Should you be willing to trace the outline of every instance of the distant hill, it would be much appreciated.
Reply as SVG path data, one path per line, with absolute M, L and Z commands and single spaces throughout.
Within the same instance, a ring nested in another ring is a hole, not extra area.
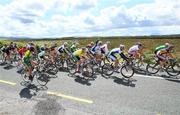
M 51 38 L 39 38 L 23 37 L 0 37 L 0 40 L 16 40 L 14 41 L 19 40 L 40 40 L 38 41 L 45 40 L 57 40 L 61 39 L 64 40 L 79 39 L 90 38 L 94 39 L 98 39 L 105 38 L 103 39 L 115 38 L 113 39 L 117 38 L 132 39 L 142 38 L 143 39 L 152 39 L 150 38 L 154 39 L 169 38 L 174 39 L 178 39 L 176 38 L 180 39 L 180 34 L 177 34 L 173 35 L 158 35 L 142 36 L 100 36 L 84 37 L 80 36 L 82 37 L 67 37 Z

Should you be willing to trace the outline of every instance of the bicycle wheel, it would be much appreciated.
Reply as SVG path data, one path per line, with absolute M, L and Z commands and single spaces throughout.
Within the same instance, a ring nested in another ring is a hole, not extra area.
M 86 75 L 84 76 L 91 78 L 89 77 L 93 77 L 94 73 L 93 67 L 89 64 L 87 65 L 83 68 L 83 70 L 82 74 Z
M 38 83 L 42 86 L 44 86 L 48 83 L 49 79 L 48 75 L 42 72 L 37 72 L 35 75 L 36 78 Z
M 175 65 L 171 65 L 166 68 L 166 72 L 171 76 L 178 76 L 180 73 L 180 65 L 178 64 L 173 64 Z
M 29 81 L 29 76 L 27 71 L 25 70 L 27 69 L 23 69 L 21 72 L 21 76 L 24 82 L 25 80 L 25 82 Z
M 1 53 L 0 56 L 0 63 L 2 63 L 6 60 L 5 59 L 3 55 L 3 53 Z
M 146 71 L 151 74 L 155 74 L 160 70 L 159 63 L 156 63 L 152 64 L 148 64 L 146 67 Z
M 69 65 L 68 68 L 69 73 L 72 75 L 74 75 L 76 72 L 76 65 L 74 63 L 73 65 Z
M 52 64 L 50 65 L 48 65 L 47 69 L 46 69 L 48 73 L 53 74 L 57 74 L 58 70 L 59 69 L 55 66 L 57 65 Z
M 114 66 L 113 68 L 112 64 L 107 63 L 103 65 L 102 68 L 102 75 L 111 76 L 114 72 Z
M 121 73 L 123 77 L 128 78 L 132 77 L 134 74 L 134 68 L 133 70 L 132 66 L 128 65 L 123 65 L 120 70 Z

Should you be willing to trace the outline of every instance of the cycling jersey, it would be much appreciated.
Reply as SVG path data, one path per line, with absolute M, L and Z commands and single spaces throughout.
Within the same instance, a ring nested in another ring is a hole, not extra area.
M 25 52 L 26 48 L 22 48 L 18 50 L 18 52 L 21 58 L 23 57 L 23 52 Z
M 24 55 L 24 59 L 25 58 L 29 60 L 32 58 L 32 54 L 31 54 L 30 50 L 27 50 Z
M 31 67 L 32 67 L 30 60 L 32 58 L 32 54 L 31 54 L 30 50 L 27 50 L 24 55 L 23 62 L 24 62 L 26 66 Z
M 79 56 L 80 57 L 84 55 L 85 54 L 87 53 L 85 52 L 81 49 L 77 50 L 72 54 L 75 56 Z
M 73 44 L 70 48 L 71 52 L 75 52 L 77 49 L 76 45 Z
M 63 45 L 58 48 L 59 53 L 65 53 L 65 46 Z
M 38 57 L 39 59 L 44 58 L 45 54 L 46 54 L 45 51 L 41 51 L 38 55 Z
M 123 51 L 120 50 L 120 48 L 115 48 L 111 50 L 108 56 L 109 57 L 110 57 L 112 61 L 118 60 L 117 59 L 117 54 L 121 56 L 120 57 L 124 59 L 125 60 L 129 59 L 124 55 Z
M 140 50 L 138 45 L 136 45 L 132 46 L 128 51 L 128 54 L 132 56 L 134 55 Z
M 109 51 L 108 50 L 108 46 L 109 45 L 105 44 L 100 47 L 101 49 L 101 53 L 106 54 L 107 55 Z
M 174 58 L 174 56 L 166 50 L 164 49 L 160 50 L 156 53 L 156 55 L 160 60 L 166 60 L 167 55 L 168 56 L 172 58 Z
M 155 49 L 154 53 L 156 54 L 157 52 L 163 49 L 167 48 L 167 46 L 166 45 L 162 45 L 156 48 Z
M 100 41 L 96 41 L 96 44 L 92 47 L 91 52 L 93 54 L 99 54 L 100 56 L 101 52 L 101 48 L 98 42 Z

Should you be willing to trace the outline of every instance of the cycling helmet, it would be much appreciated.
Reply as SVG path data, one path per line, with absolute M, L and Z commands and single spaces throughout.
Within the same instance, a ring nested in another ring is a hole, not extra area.
M 119 45 L 121 46 L 119 46 L 122 51 L 125 47 L 125 45 L 121 44 Z

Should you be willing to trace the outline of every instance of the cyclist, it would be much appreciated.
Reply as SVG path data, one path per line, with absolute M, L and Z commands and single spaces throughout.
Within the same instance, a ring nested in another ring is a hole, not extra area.
M 48 49 L 46 49 L 43 47 L 41 47 L 40 51 L 42 52 L 38 53 L 38 58 L 41 64 L 45 61 L 43 60 L 47 61 L 51 59 L 48 58 L 48 53 L 47 55 Z
M 108 40 L 106 43 L 101 46 L 101 52 L 103 55 L 107 55 L 109 52 L 108 47 L 110 43 Z
M 171 58 L 172 59 L 176 58 L 170 53 L 173 51 L 174 47 L 173 45 L 169 45 L 167 48 L 159 50 L 156 54 L 157 57 L 160 62 L 160 66 L 163 67 L 164 64 L 165 66 L 165 63 Z
M 115 62 L 115 68 L 118 69 L 119 61 L 118 57 L 116 56 L 118 55 L 125 60 L 128 61 L 128 57 L 126 57 L 124 53 L 125 45 L 120 44 L 119 48 L 116 48 L 112 49 L 108 55 L 109 58 L 114 62 Z M 119 71 L 117 70 L 116 70 L 117 72 Z
M 132 57 L 136 59 L 139 59 L 140 57 L 143 53 L 142 54 L 143 46 L 139 41 L 138 43 L 137 43 L 131 47 L 130 47 L 128 51 L 129 57 Z
M 26 47 L 23 47 L 18 50 L 18 51 L 20 58 L 21 59 L 22 59 L 24 54 L 26 50 Z
M 78 42 L 74 42 L 70 47 L 70 51 L 73 52 L 77 50 L 79 48 L 77 46 L 80 44 Z
M 170 44 L 168 43 L 164 43 L 166 44 L 156 47 L 154 52 L 155 54 L 160 50 L 168 48 L 169 45 L 170 47 Z
M 32 60 L 33 54 L 34 50 L 35 52 L 35 47 L 30 47 L 25 53 L 23 58 L 23 62 L 28 71 L 29 75 L 29 79 L 32 83 L 33 79 L 32 72 L 34 67 L 36 67 L 34 66 L 38 64 Z
M 62 57 L 65 57 L 65 54 L 68 54 L 69 50 L 68 52 L 68 43 L 66 42 L 64 42 L 63 45 L 61 45 L 58 49 L 58 51 Z
M 79 49 L 74 52 L 73 51 L 73 55 L 77 61 L 76 64 L 76 73 L 80 73 L 79 68 L 80 70 L 80 65 L 85 62 L 88 58 L 86 55 L 87 53 L 87 48 L 83 47 L 84 48 Z
M 97 40 L 94 46 L 92 47 L 91 52 L 95 57 L 97 60 L 100 66 L 101 64 L 102 58 L 101 49 L 102 41 Z
M 51 47 L 49 49 L 49 55 L 52 62 L 53 63 L 55 63 L 55 61 L 57 57 L 57 49 L 56 51 L 57 44 L 53 42 L 51 45 Z

